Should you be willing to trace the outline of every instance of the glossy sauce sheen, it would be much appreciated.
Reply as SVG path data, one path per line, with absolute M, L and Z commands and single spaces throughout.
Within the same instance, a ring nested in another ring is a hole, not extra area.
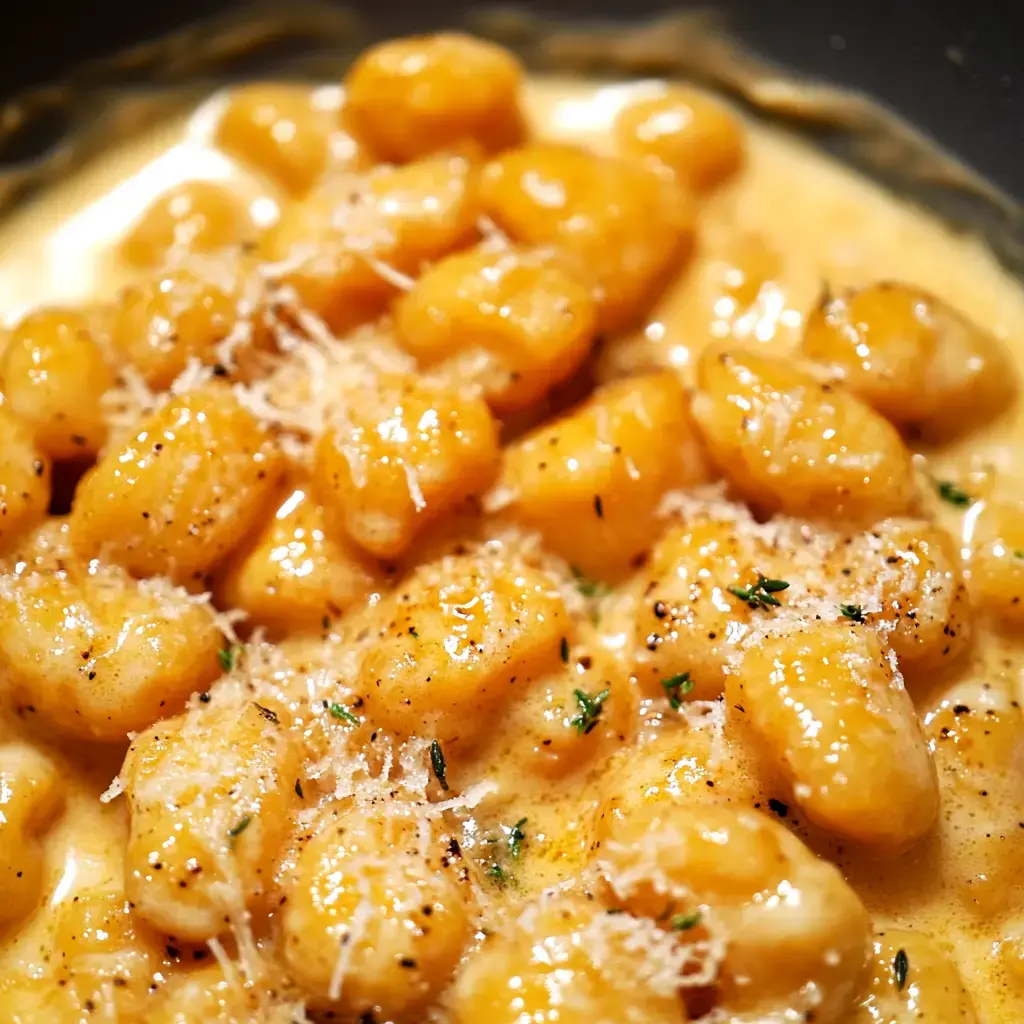
M 1014 393 L 1024 354 L 1024 294 L 985 249 L 779 133 L 743 122 L 737 150 L 722 142 L 737 114 L 708 114 L 705 138 L 665 149 L 679 179 L 643 163 L 678 113 L 659 107 L 662 84 L 528 80 L 519 121 L 488 116 L 515 101 L 515 64 L 493 63 L 459 124 L 429 108 L 382 123 L 373 97 L 389 101 L 387 62 L 360 70 L 345 127 L 386 160 L 413 161 L 360 185 L 373 157 L 338 126 L 339 89 L 273 92 L 276 119 L 316 111 L 332 155 L 310 155 L 302 138 L 257 152 L 263 173 L 214 144 L 227 97 L 110 154 L 11 219 L 0 234 L 0 312 L 12 330 L 2 341 L 0 646 L 4 677 L 0 764 L 0 1021 L 419 1021 L 833 1021 L 837 1024 L 1008 1023 L 1024 1019 L 1024 796 L 1018 594 L 1024 595 L 1024 424 Z M 324 161 L 338 171 L 331 199 L 370 187 L 397 211 L 364 261 L 336 251 L 329 268 L 283 270 L 300 303 L 272 329 L 255 317 L 222 381 L 189 360 L 229 333 L 249 263 L 325 228 L 331 206 L 298 206 Z M 920 350 L 885 349 L 885 323 L 916 331 L 936 295 L 966 320 L 941 321 L 949 344 L 921 370 Z M 100 460 L 78 483 L 69 521 L 26 530 L 51 478 Z M 151 201 L 192 179 L 212 182 L 211 215 L 192 225 L 172 199 L 134 228 Z M 188 251 L 174 295 L 191 294 L 187 323 L 152 276 L 175 237 Z M 72 333 L 21 321 L 29 310 L 58 303 L 82 308 Z M 307 363 L 323 331 L 351 339 L 319 360 Z M 575 223 L 558 222 L 566 188 L 583 194 Z M 139 425 L 139 406 L 173 383 L 174 394 Z M 37 340 L 47 331 L 56 367 L 49 387 Z M 61 392 L 58 360 L 72 361 L 80 387 Z M 346 303 L 323 301 L 325 275 L 346 287 Z M 619 159 L 599 168 L 561 143 Z M 550 148 L 506 153 L 525 134 Z M 996 340 L 979 356 L 972 323 Z

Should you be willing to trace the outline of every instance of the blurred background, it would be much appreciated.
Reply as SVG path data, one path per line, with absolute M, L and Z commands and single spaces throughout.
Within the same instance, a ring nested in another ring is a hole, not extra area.
M 819 78 L 864 89 L 919 125 L 1001 187 L 1021 199 L 1024 195 L 1024 5 L 1017 0 L 863 0 L 853 3 L 843 0 L 725 0 L 711 6 L 724 11 L 739 38 L 771 60 Z M 53 80 L 84 60 L 108 55 L 219 11 L 267 9 L 265 4 L 209 0 L 95 0 L 75 3 L 50 0 L 8 0 L 0 43 L 0 100 L 28 87 Z M 346 4 L 373 22 L 376 35 L 393 35 L 462 22 L 465 14 L 491 5 L 435 0 L 367 0 Z M 604 20 L 634 19 L 696 5 L 650 0 L 528 0 L 511 6 L 546 15 Z

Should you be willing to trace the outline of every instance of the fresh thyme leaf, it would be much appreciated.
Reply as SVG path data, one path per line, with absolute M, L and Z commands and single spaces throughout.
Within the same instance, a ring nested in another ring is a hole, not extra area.
M 253 701 L 252 704 L 266 720 L 274 724 L 279 724 L 279 719 L 277 714 L 273 710 L 262 705 L 257 702 Z
M 906 983 L 909 971 L 909 960 L 906 951 L 902 948 L 897 951 L 893 961 L 893 970 L 897 991 L 902 991 Z
M 414 627 L 409 627 L 409 634 L 414 638 L 418 639 L 419 635 L 417 631 Z
M 672 709 L 677 710 L 681 707 L 680 697 L 689 694 L 693 689 L 695 684 L 690 677 L 689 671 L 662 680 L 661 684 L 667 695 Z
M 856 623 L 861 624 L 865 623 L 865 619 L 863 609 L 860 605 L 852 604 L 840 604 L 839 609 L 842 615 Z
M 790 583 L 784 580 L 768 578 L 759 574 L 756 583 L 749 587 L 742 587 L 734 585 L 727 587 L 729 592 L 747 604 L 753 609 L 775 607 L 780 607 L 780 602 L 774 595 L 789 588 Z
M 301 780 L 296 779 L 294 790 L 296 794 L 300 799 L 304 799 L 304 794 L 303 789 L 301 784 Z
M 485 875 L 495 881 L 499 888 L 504 888 L 509 882 L 509 877 L 503 868 L 497 864 L 493 864 L 485 871 Z
M 228 830 L 228 835 L 231 840 L 235 840 L 239 836 L 247 829 L 250 824 L 252 819 L 250 815 L 243 816 L 235 826 Z
M 934 482 L 940 498 L 955 507 L 967 507 L 972 503 L 973 499 L 968 493 L 950 481 L 937 481 Z
M 1013 553 L 1015 558 L 1024 559 L 1024 550 L 1016 549 Z
M 569 644 L 566 637 L 562 637 L 561 641 L 560 650 L 561 659 L 564 663 L 568 663 L 569 659 Z
M 357 727 L 360 723 L 357 717 L 340 703 L 335 702 L 329 705 L 329 711 L 332 716 L 337 719 L 342 720 Z
M 431 742 L 430 752 L 431 764 L 433 772 L 439 783 L 443 791 L 449 791 L 449 785 L 446 778 L 446 761 L 439 741 L 435 739 Z
M 522 827 L 527 822 L 527 818 L 523 817 L 512 826 L 508 838 L 508 845 L 510 854 L 514 859 L 518 859 L 521 853 L 521 844 L 525 841 L 526 835 Z
M 693 928 L 701 922 L 701 915 L 700 911 L 693 911 L 688 913 L 674 915 L 671 919 L 670 924 L 673 931 L 685 931 Z
M 221 667 L 226 672 L 231 672 L 237 667 L 243 648 L 241 644 L 234 644 L 218 650 L 218 656 Z
M 582 712 L 571 720 L 570 725 L 574 727 L 579 735 L 589 734 L 596 726 L 600 717 L 604 704 L 610 696 L 610 689 L 605 689 L 595 696 L 591 696 L 581 689 L 574 689 L 574 696 Z

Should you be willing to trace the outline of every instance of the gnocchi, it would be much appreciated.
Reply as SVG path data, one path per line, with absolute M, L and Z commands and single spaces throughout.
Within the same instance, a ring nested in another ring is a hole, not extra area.
M 64 796 L 58 765 L 28 744 L 11 742 L 0 745 L 0 870 L 5 898 L 0 915 L 0 933 L 5 933 L 17 925 L 36 908 L 43 894 L 44 873 L 41 858 L 41 836 L 52 823 L 62 807 Z
M 0 378 L 10 411 L 33 431 L 36 446 L 50 458 L 57 460 L 85 459 L 96 454 L 107 439 L 107 427 L 101 407 L 103 394 L 113 385 L 113 375 L 100 346 L 94 338 L 87 316 L 77 310 L 40 310 L 24 318 L 15 328 L 0 365 Z
M 469 142 L 487 154 L 515 145 L 525 131 L 518 103 L 522 71 L 513 55 L 500 47 L 460 34 L 453 33 L 388 42 L 368 50 L 355 64 L 345 79 L 344 123 L 384 162 L 405 162 L 439 151 L 457 149 Z
M 870 921 L 862 904 L 834 867 L 814 857 L 796 838 L 766 816 L 753 811 L 717 806 L 689 806 L 675 802 L 648 806 L 625 818 L 606 818 L 609 827 L 602 840 L 599 867 L 616 901 L 628 911 L 661 922 L 673 931 L 714 934 L 717 927 L 731 937 L 718 975 L 723 1003 L 730 1013 L 769 1016 L 781 1009 L 809 1010 L 818 1021 L 840 1021 L 860 992 L 866 965 Z
M 402 343 L 424 366 L 437 366 L 462 381 L 479 387 L 490 405 L 500 413 L 529 407 L 578 368 L 590 350 L 596 327 L 595 307 L 585 287 L 548 260 L 529 253 L 482 249 L 450 256 L 425 273 L 411 292 L 396 303 L 396 329 Z
M 459 961 L 471 931 L 464 884 L 458 881 L 458 869 L 438 852 L 432 857 L 422 854 L 416 822 L 400 815 L 369 815 L 336 809 L 326 811 L 317 831 L 302 848 L 284 887 L 288 901 L 282 922 L 284 956 L 312 1003 L 349 1015 L 380 1013 L 391 1019 L 411 1020 L 445 986 Z
M 686 256 L 693 232 L 694 210 L 688 193 L 655 171 L 624 160 L 602 159 L 579 148 L 537 142 L 503 154 L 485 168 L 481 180 L 481 208 L 518 244 L 551 247 L 562 264 L 590 287 L 598 305 L 598 323 L 601 331 L 614 331 L 630 325 L 664 285 Z
M 452 388 L 432 386 L 405 376 L 381 376 L 377 390 L 357 394 L 323 437 L 316 451 L 313 481 L 330 521 L 356 544 L 379 558 L 394 558 L 406 550 L 424 524 L 448 513 L 486 486 L 495 471 L 498 456 L 497 427 L 484 401 L 464 396 Z
M 670 374 L 634 378 L 627 383 L 606 385 L 575 411 L 526 435 L 506 450 L 502 472 L 493 496 L 507 517 L 525 528 L 539 531 L 547 544 L 585 577 L 600 580 L 619 578 L 644 555 L 660 530 L 659 504 L 670 490 L 704 482 L 710 475 L 686 407 L 684 390 Z
M 739 670 L 726 678 L 726 695 L 739 728 L 749 728 L 767 758 L 781 769 L 791 782 L 793 797 L 812 820 L 839 835 L 889 853 L 900 853 L 930 830 L 939 812 L 936 774 L 921 727 L 902 682 L 881 644 L 857 625 L 838 624 L 810 626 L 764 639 L 746 649 Z
M 282 462 L 271 438 L 227 390 L 214 387 L 182 395 L 153 414 L 121 448 L 107 451 L 79 487 L 71 517 L 71 532 L 75 549 L 88 558 L 103 549 L 110 559 L 138 575 L 166 575 L 183 582 L 198 579 L 226 557 L 269 500 L 281 476 Z
M 949 436 L 1001 412 L 1013 399 L 1018 388 L 1016 371 L 1000 343 L 933 295 L 897 282 L 884 282 L 831 299 L 810 313 L 802 343 L 804 353 L 830 370 L 873 407 L 904 429 L 913 429 L 935 437 Z
M 909 454 L 894 427 L 853 395 L 823 383 L 786 362 L 754 352 L 710 346 L 701 357 L 698 369 L 698 390 L 693 403 L 694 417 L 716 462 L 741 494 L 768 510 L 791 514 L 873 520 L 909 511 L 915 500 L 915 486 Z

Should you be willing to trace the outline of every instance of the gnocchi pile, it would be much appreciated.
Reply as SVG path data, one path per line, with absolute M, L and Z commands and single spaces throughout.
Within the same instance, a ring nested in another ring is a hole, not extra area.
M 1024 734 L 1019 699 L 1024 618 L 1024 495 L 1014 491 L 1024 432 L 1015 416 L 1024 299 L 1006 283 L 964 310 L 923 255 L 942 228 L 686 85 L 537 85 L 505 49 L 459 34 L 380 43 L 356 60 L 332 104 L 306 85 L 259 83 L 221 94 L 207 144 L 243 181 L 184 179 L 154 197 L 107 254 L 116 286 L 80 302 L 44 305 L 12 320 L 0 338 L 0 1014 L 2 1022 L 459 1024 L 783 1024 L 997 1024 L 1024 1019 Z M 887 267 L 890 220 L 909 242 Z M 963 267 L 966 243 L 946 240 Z

